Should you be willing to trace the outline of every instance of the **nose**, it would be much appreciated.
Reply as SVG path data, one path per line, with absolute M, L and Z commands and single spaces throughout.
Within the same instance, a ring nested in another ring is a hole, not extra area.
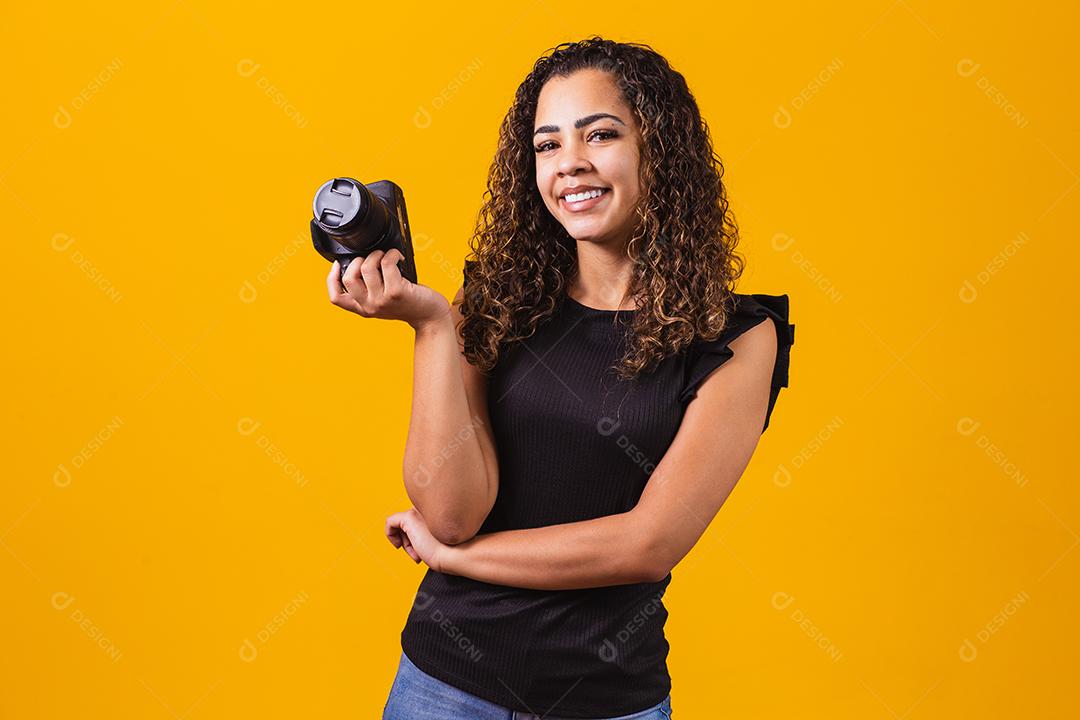
M 561 175 L 572 175 L 578 171 L 586 171 L 591 170 L 591 164 L 587 157 L 582 144 L 575 140 L 572 140 L 564 145 L 564 148 L 558 163 L 558 169 Z

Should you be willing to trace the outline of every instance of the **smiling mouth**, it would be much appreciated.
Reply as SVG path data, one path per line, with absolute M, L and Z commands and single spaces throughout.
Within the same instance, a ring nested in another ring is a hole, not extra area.
M 576 194 L 572 193 L 559 198 L 560 200 L 569 211 L 579 211 L 588 209 L 596 205 L 611 192 L 611 188 L 604 188 L 598 192 L 594 191 Z

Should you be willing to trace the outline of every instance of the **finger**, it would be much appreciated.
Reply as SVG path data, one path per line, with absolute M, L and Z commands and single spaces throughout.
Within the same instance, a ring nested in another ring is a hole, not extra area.
M 398 261 L 404 259 L 403 255 L 396 247 L 389 252 L 385 254 L 380 262 L 383 283 L 384 285 L 384 293 L 389 296 L 396 294 L 400 289 L 401 285 L 405 282 L 397 265 Z
M 331 303 L 344 309 L 362 314 L 363 310 L 352 296 L 345 291 L 341 284 L 340 264 L 336 260 L 332 265 L 329 273 L 327 277 L 327 283 L 328 293 Z
M 387 540 L 396 548 L 400 548 L 402 545 L 402 541 L 399 533 L 395 531 L 390 531 L 387 535 Z
M 362 261 L 366 259 L 361 256 L 357 256 L 351 260 L 341 277 L 341 282 L 347 292 L 357 303 L 361 308 L 369 300 L 369 290 L 361 274 Z
M 382 298 L 384 291 L 382 278 L 379 265 L 384 253 L 380 250 L 376 250 L 367 256 L 364 260 L 361 266 L 360 271 L 367 289 L 367 298 L 373 300 Z
M 340 266 L 339 262 L 335 260 L 332 264 L 326 279 L 328 294 L 332 302 L 345 291 L 340 282 Z
M 419 562 L 420 559 L 418 554 L 413 547 L 406 538 L 404 545 L 405 550 L 414 561 Z
M 332 264 L 326 279 L 328 292 L 332 299 L 336 291 L 339 294 L 342 290 L 340 285 L 339 274 L 339 262 L 335 260 Z

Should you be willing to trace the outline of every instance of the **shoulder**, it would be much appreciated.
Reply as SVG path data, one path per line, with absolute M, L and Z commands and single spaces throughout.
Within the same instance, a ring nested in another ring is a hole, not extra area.
M 768 347 L 772 345 L 768 329 L 772 329 L 778 351 L 783 352 L 794 343 L 794 325 L 790 321 L 790 303 L 788 295 L 750 294 L 733 293 L 728 308 L 728 315 L 724 330 L 713 340 L 697 339 L 690 345 L 690 356 L 704 354 L 728 354 L 736 347 L 763 346 Z
M 730 315 L 724 335 L 733 338 L 759 325 L 766 319 L 772 319 L 778 334 L 793 334 L 793 325 L 789 323 L 790 311 L 790 302 L 787 294 L 775 295 L 757 293 L 753 294 L 733 293 L 733 310 Z
M 767 315 L 731 339 L 727 345 L 734 354 L 735 361 L 764 361 L 773 362 L 778 346 L 778 324 L 771 316 Z
M 790 304 L 788 295 L 749 294 L 733 293 L 728 310 L 728 319 L 724 329 L 716 339 L 694 341 L 688 350 L 686 372 L 680 399 L 685 402 L 692 400 L 703 383 L 713 372 L 737 356 L 736 365 L 748 368 L 748 373 L 760 372 L 768 375 L 768 384 L 771 388 L 770 412 L 781 387 L 787 387 L 791 348 L 794 343 L 795 325 L 790 322 Z

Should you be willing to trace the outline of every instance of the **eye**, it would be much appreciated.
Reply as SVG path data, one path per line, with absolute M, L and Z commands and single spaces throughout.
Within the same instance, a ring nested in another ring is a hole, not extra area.
M 618 133 L 612 130 L 597 130 L 590 134 L 589 139 L 598 138 L 602 140 L 610 139 L 618 137 Z M 534 148 L 537 153 L 541 153 L 550 149 L 548 146 L 555 144 L 551 141 L 547 141 L 542 143 Z

